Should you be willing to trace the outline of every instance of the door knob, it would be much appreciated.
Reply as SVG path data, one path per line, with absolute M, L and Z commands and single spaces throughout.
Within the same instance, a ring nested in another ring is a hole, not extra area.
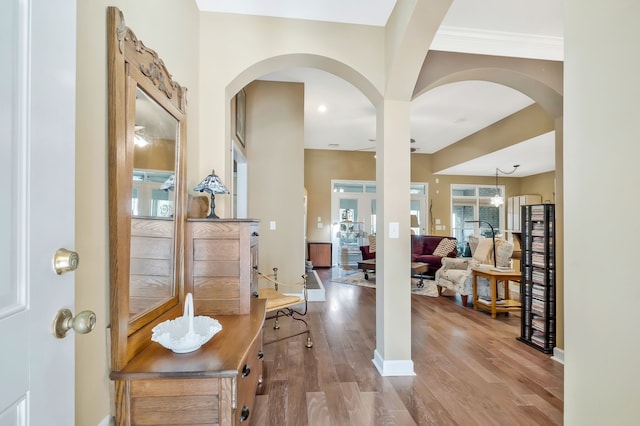
M 55 252 L 53 260 L 53 265 L 55 272 L 59 275 L 65 272 L 73 271 L 73 270 L 77 269 L 79 262 L 79 257 L 77 253 L 73 251 L 68 250 L 64 248 L 60 248 Z
M 95 328 L 96 322 L 96 316 L 94 312 L 86 310 L 81 312 L 75 317 L 73 317 L 72 312 L 67 309 L 62 309 L 58 311 L 53 323 L 53 333 L 56 338 L 64 338 L 69 330 L 72 329 L 77 333 L 84 334 L 91 332 Z

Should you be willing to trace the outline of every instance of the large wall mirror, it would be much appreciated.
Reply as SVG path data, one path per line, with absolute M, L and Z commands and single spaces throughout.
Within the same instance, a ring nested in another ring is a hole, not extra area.
M 151 328 L 160 322 L 181 315 L 182 292 L 180 275 L 182 270 L 182 245 L 185 207 L 184 160 L 183 156 L 186 140 L 186 89 L 173 81 L 163 62 L 156 52 L 146 47 L 126 25 L 121 11 L 114 7 L 109 7 L 107 13 L 109 105 L 109 191 L 111 332 L 112 352 L 112 369 L 119 370 L 134 356 L 150 343 Z

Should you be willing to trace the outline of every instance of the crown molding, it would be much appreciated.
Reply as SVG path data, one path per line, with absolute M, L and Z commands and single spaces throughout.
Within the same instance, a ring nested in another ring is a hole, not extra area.
M 431 50 L 513 57 L 547 60 L 564 61 L 564 42 L 563 37 L 546 36 L 518 33 L 482 30 L 459 27 L 442 26 L 436 34 L 430 48 Z

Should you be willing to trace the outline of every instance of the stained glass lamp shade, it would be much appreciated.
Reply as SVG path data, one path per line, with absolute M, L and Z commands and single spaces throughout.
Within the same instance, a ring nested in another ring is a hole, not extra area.
M 214 219 L 220 219 L 215 213 L 215 194 L 229 194 L 229 191 L 219 177 L 216 175 L 214 170 L 212 170 L 211 174 L 208 175 L 192 190 L 202 192 L 206 192 L 211 194 L 211 201 L 210 212 L 207 218 Z

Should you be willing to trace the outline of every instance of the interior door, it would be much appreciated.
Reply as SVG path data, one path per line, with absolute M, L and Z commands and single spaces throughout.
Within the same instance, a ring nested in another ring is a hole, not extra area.
M 332 204 L 334 207 L 332 214 L 332 223 L 334 224 L 333 241 L 333 264 L 342 266 L 344 268 L 349 268 L 356 265 L 360 251 L 359 250 L 359 245 L 366 245 L 367 237 L 371 232 L 371 228 L 372 208 L 375 208 L 371 201 L 375 201 L 375 194 L 341 193 L 334 193 Z M 354 232 L 350 229 L 340 229 L 350 225 L 345 225 L 345 222 L 353 222 L 355 227 Z
M 428 224 L 428 213 L 426 207 L 426 197 L 423 195 L 411 195 L 410 206 L 410 214 L 417 216 L 419 226 L 415 230 L 417 235 L 427 235 L 429 232 L 427 224 Z
M 56 339 L 51 332 L 53 319 L 60 308 L 74 309 L 74 272 L 57 275 L 52 268 L 53 254 L 61 247 L 73 249 L 74 240 L 75 118 L 75 73 L 76 7 L 75 0 L 6 0 L 0 17 L 0 68 L 1 140 L 0 170 L 4 193 L 0 209 L 0 331 L 3 349 L 0 367 L 0 425 L 74 425 L 74 336 L 72 332 L 64 339 Z

